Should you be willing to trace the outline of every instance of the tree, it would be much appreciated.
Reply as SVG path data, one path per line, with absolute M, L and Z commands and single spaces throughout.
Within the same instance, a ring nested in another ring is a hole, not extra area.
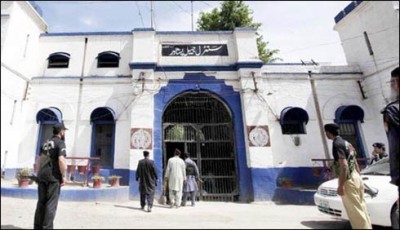
M 233 30 L 237 27 L 251 27 L 256 30 L 257 38 L 257 45 L 259 57 L 262 61 L 267 62 L 272 62 L 283 59 L 274 56 L 280 51 L 277 49 L 271 50 L 267 48 L 268 42 L 265 42 L 262 35 L 259 35 L 258 30 L 262 24 L 260 23 L 253 22 L 253 18 L 250 16 L 253 12 L 248 6 L 243 3 L 243 1 L 223 1 L 221 5 L 221 10 L 215 8 L 210 12 L 201 12 L 199 18 L 197 22 L 199 31 L 212 31 L 229 30 Z

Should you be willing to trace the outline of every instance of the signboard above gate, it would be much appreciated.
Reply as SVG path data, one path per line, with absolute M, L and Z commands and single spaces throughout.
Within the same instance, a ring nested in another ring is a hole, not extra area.
M 225 44 L 199 44 L 181 45 L 177 45 L 163 44 L 162 47 L 162 56 L 228 56 L 228 52 L 227 45 Z

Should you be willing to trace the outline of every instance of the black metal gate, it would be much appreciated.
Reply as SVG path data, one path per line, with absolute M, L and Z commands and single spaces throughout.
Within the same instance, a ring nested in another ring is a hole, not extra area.
M 165 168 L 169 158 L 173 156 L 174 149 L 177 148 L 182 151 L 190 153 L 191 159 L 197 163 L 203 182 L 200 189 L 199 194 L 200 199 L 205 200 L 230 201 L 234 201 L 238 199 L 239 193 L 234 141 L 233 136 L 234 132 L 232 122 L 232 118 L 228 110 L 222 102 L 207 93 L 187 93 L 177 98 L 169 104 L 163 115 L 163 167 Z

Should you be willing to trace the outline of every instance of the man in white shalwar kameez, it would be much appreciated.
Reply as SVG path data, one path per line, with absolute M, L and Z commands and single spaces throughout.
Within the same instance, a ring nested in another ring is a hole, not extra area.
M 174 156 L 168 160 L 167 168 L 165 174 L 165 180 L 168 181 L 169 195 L 170 200 L 171 204 L 171 208 L 175 205 L 177 209 L 181 204 L 182 197 L 183 191 L 183 184 L 186 178 L 186 165 L 185 163 L 180 157 L 181 152 L 177 149 L 175 149 Z

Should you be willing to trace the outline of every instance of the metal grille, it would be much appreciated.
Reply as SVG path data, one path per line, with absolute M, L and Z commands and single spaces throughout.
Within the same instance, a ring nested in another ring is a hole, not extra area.
M 228 110 L 222 102 L 207 93 L 201 93 L 193 94 L 189 93 L 181 96 L 174 100 L 166 109 L 163 116 L 163 136 L 164 152 L 163 156 L 165 169 L 168 158 L 172 156 L 173 148 L 179 147 L 181 151 L 189 152 L 192 160 L 197 163 L 203 183 L 199 189 L 199 196 L 201 200 L 222 201 L 234 201 L 238 199 L 239 193 L 237 179 L 237 169 L 234 148 L 232 119 Z
M 329 208 L 321 206 L 318 206 L 319 211 L 321 211 L 321 212 L 335 216 L 339 216 L 340 217 L 342 212 L 340 210 L 334 209 Z
M 319 194 L 327 196 L 337 196 L 337 191 L 334 189 L 326 188 L 322 188 L 318 190 Z

